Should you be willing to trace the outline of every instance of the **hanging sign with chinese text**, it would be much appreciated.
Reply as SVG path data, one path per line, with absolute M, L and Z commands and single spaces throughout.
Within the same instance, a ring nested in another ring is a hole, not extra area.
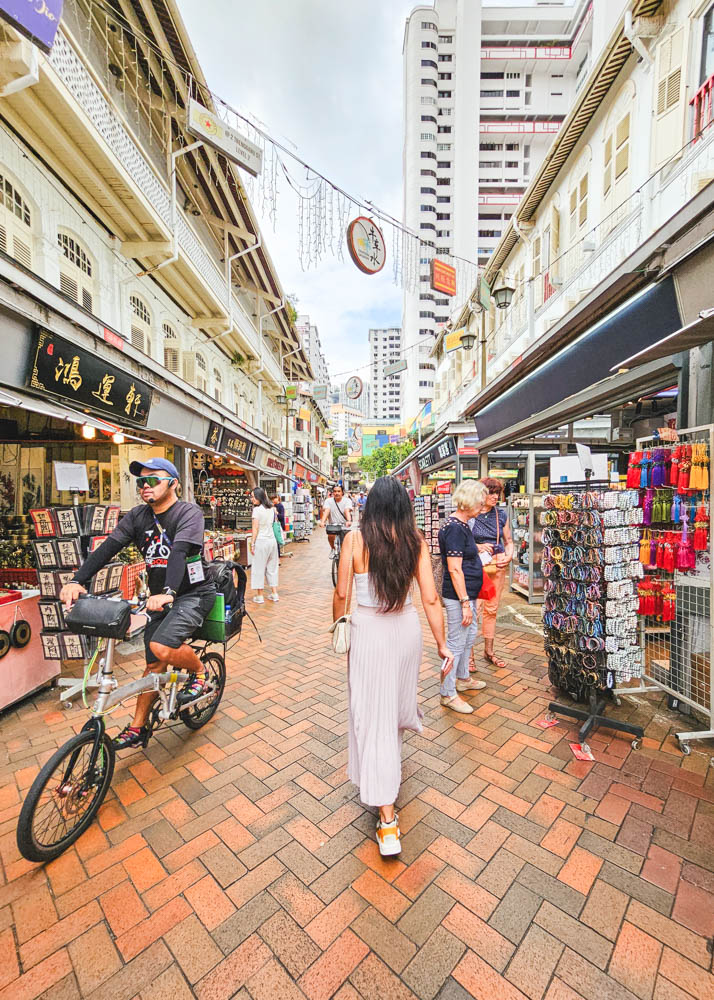
M 363 384 L 362 379 L 358 376 L 352 376 L 347 382 L 345 386 L 345 394 L 348 399 L 355 400 L 359 398 L 363 391 Z
M 367 274 L 375 274 L 383 269 L 386 259 L 386 247 L 382 232 L 369 218 L 361 216 L 352 221 L 347 228 L 347 240 L 348 250 L 353 261 L 360 270 Z
M 316 400 L 326 400 L 328 396 L 329 385 L 325 384 L 313 384 L 313 398 Z
M 454 296 L 456 293 L 456 270 L 453 266 L 435 258 L 431 262 L 430 268 L 431 274 L 431 288 L 448 296 Z
M 210 145 L 251 174 L 256 177 L 262 172 L 262 150 L 224 122 L 219 116 L 191 98 L 188 109 L 187 126 L 189 131 Z
M 255 457 L 257 445 L 242 437 L 227 428 L 223 428 L 223 433 L 221 450 L 229 455 L 245 462 L 252 463 Z
M 117 426 L 130 423 L 146 426 L 152 399 L 152 387 L 131 374 L 106 362 L 100 357 L 44 329 L 38 327 L 25 385 L 31 389 L 57 396 L 81 409 L 90 409 L 100 413 Z
M 46 53 L 50 53 L 55 37 L 62 12 L 63 0 L 37 0 L 33 2 L 29 0 L 0 0 L 0 17 L 8 22 Z
M 447 334 L 444 338 L 444 348 L 447 353 L 457 350 L 461 348 L 461 337 L 466 331 L 465 327 L 460 327 L 455 330 Z
M 383 370 L 383 377 L 390 377 L 408 369 L 408 365 L 407 360 L 403 359 L 386 366 Z

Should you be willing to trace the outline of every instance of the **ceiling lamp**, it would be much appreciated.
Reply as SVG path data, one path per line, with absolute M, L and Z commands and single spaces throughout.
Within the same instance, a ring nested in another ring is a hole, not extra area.
M 94 439 L 96 435 L 96 431 L 95 427 L 86 423 L 82 425 L 82 435 L 84 439 L 90 440 Z
M 122 445 L 125 441 L 125 435 L 121 432 L 115 432 L 112 436 L 113 443 L 117 445 Z

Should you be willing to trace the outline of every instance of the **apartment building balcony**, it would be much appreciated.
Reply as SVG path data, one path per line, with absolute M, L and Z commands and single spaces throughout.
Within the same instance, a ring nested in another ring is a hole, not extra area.
M 594 228 L 588 230 L 537 274 L 516 289 L 511 307 L 498 314 L 499 324 L 488 338 L 487 382 L 495 379 L 564 316 L 594 288 L 604 281 L 624 260 L 671 218 L 706 184 L 714 179 L 714 127 L 698 132 L 680 159 L 660 169 Z

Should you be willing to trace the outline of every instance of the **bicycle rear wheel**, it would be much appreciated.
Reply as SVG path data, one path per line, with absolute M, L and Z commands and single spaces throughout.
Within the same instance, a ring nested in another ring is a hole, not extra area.
M 225 686 L 226 679 L 225 660 L 219 653 L 204 653 L 200 658 L 204 666 L 207 681 L 213 687 L 213 697 L 199 707 L 194 709 L 190 704 L 184 710 L 179 713 L 179 717 L 187 727 L 193 730 L 199 729 L 213 717 L 221 700 Z
M 76 841 L 92 822 L 105 797 L 112 779 L 115 761 L 115 751 L 106 733 L 102 733 L 95 763 L 90 762 L 97 735 L 93 730 L 84 730 L 67 741 L 47 762 L 35 779 L 22 806 L 17 828 L 17 845 L 23 857 L 32 862 L 47 862 L 57 857 Z

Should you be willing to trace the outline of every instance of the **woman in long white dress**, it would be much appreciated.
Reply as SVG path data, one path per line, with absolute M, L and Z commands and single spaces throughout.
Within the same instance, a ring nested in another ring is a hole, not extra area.
M 359 530 L 348 533 L 343 543 L 333 605 L 334 620 L 345 613 L 346 598 L 353 580 L 357 603 L 351 619 L 351 645 L 348 661 L 349 706 L 348 778 L 359 786 L 362 803 L 380 808 L 376 831 L 380 853 L 388 857 L 401 851 L 399 826 L 395 806 L 401 781 L 401 743 L 403 730 L 422 731 L 421 714 L 417 702 L 417 686 L 422 654 L 422 628 L 411 598 L 412 585 L 418 583 L 424 610 L 447 673 L 453 665 L 453 655 L 446 646 L 442 608 L 436 590 L 429 551 L 417 528 L 410 501 L 404 487 L 393 477 L 378 478 L 368 495 Z
M 277 517 L 275 510 L 266 493 L 262 488 L 254 488 L 251 494 L 253 506 L 252 521 L 251 552 L 253 556 L 251 568 L 251 586 L 255 592 L 254 603 L 264 604 L 264 590 L 266 578 L 271 591 L 267 598 L 276 603 L 279 599 L 278 593 L 279 555 L 278 545 L 273 529 L 273 524 Z

